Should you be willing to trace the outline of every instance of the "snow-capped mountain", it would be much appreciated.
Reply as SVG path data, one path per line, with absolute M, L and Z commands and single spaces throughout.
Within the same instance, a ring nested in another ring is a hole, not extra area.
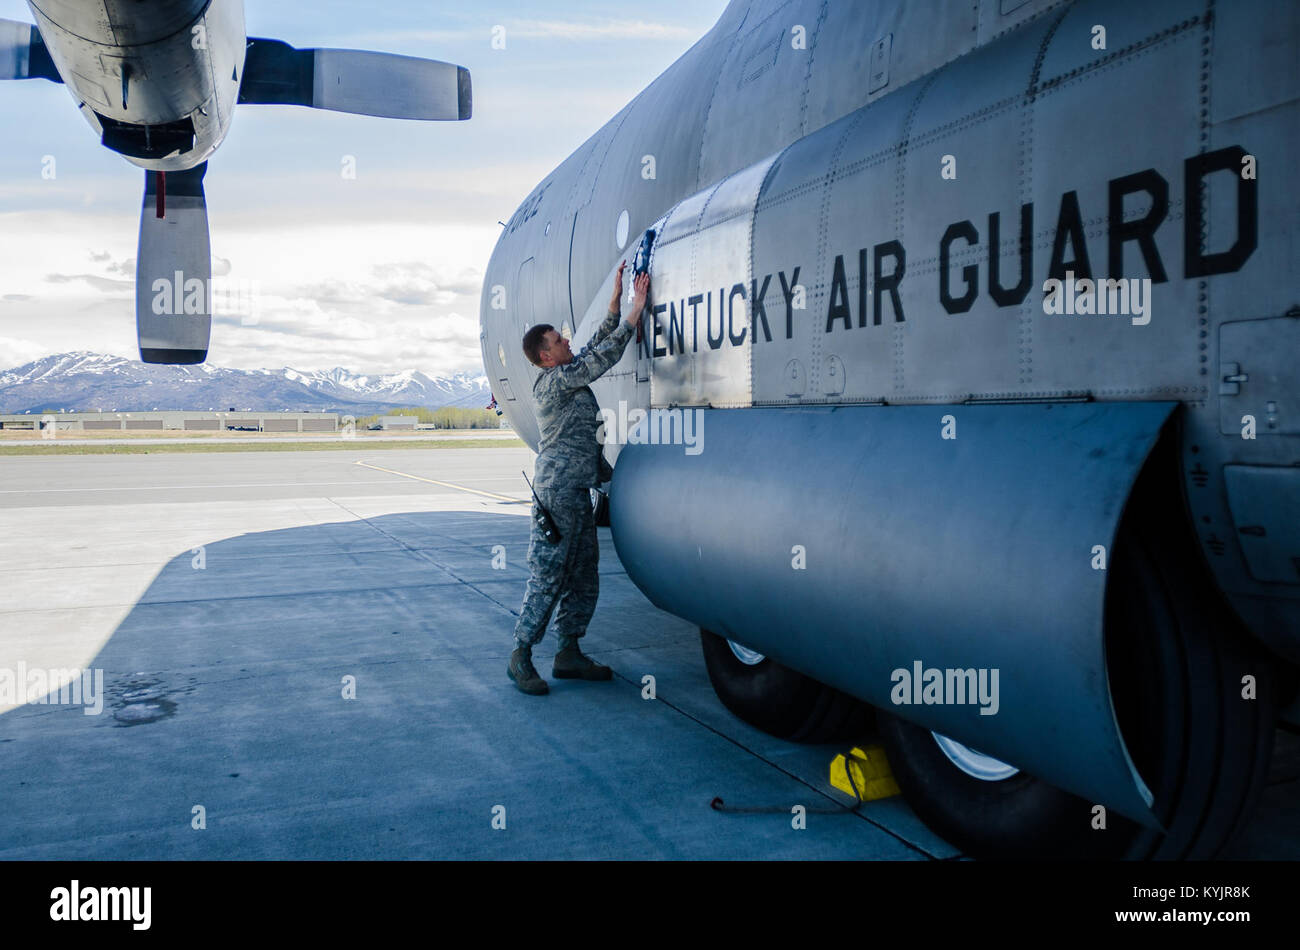
M 289 368 L 248 370 L 222 368 L 207 364 L 184 366 L 145 364 L 135 360 L 83 351 L 51 355 L 0 373 L 0 413 L 20 413 L 45 409 L 131 411 L 161 409 L 202 410 L 227 408 L 294 411 L 339 411 L 370 414 L 410 406 L 482 408 L 491 398 L 486 376 L 463 373 L 448 377 L 431 377 L 414 369 L 382 375 L 359 374 L 338 366 L 332 370 L 305 372 Z
M 490 397 L 486 377 L 481 374 L 460 373 L 450 377 L 431 377 L 414 369 L 381 375 L 367 375 L 354 373 L 341 366 L 328 371 L 303 372 L 287 368 L 280 371 L 287 379 L 301 383 L 319 392 L 341 398 L 398 401 L 408 405 L 437 407 L 462 404 L 463 399 L 472 397 L 469 407 L 484 405 Z

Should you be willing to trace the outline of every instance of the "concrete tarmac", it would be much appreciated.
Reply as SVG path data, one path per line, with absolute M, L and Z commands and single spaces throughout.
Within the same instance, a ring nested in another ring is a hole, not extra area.
M 544 699 L 521 695 L 504 675 L 526 576 L 528 492 L 518 471 L 532 469 L 533 454 L 522 448 L 379 451 L 359 445 L 356 451 L 0 457 L 0 669 L 102 669 L 102 709 L 90 716 L 84 704 L 0 704 L 0 859 L 695 858 L 930 860 L 961 857 L 895 797 L 867 803 L 857 814 L 808 815 L 806 829 L 792 828 L 791 806 L 823 807 L 845 800 L 828 785 L 828 764 L 845 746 L 798 745 L 769 737 L 734 718 L 712 694 L 694 627 L 653 607 L 625 576 L 606 529 L 601 529 L 601 597 L 583 648 L 617 673 L 612 683 L 555 681 Z M 1234 857 L 1300 857 L 1300 779 L 1294 737 L 1279 733 L 1282 743 L 1264 803 Z M 773 814 L 728 815 L 709 809 L 715 795 L 739 806 L 772 805 Z M 538 671 L 550 678 L 551 634 L 536 651 Z M 643 698 L 646 676 L 654 677 L 655 699 Z

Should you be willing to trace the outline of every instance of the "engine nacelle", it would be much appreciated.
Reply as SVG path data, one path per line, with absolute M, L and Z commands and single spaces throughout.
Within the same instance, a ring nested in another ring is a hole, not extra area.
M 31 0 L 30 5 L 48 53 L 87 121 L 101 136 L 102 144 L 139 166 L 156 172 L 194 169 L 213 153 L 228 133 L 243 73 L 245 36 L 242 1 L 230 0 L 169 0 L 151 5 L 150 16 L 140 16 L 139 4 L 112 2 L 90 5 L 58 0 Z
M 1119 731 L 1108 686 L 1103 624 L 1109 556 L 1125 501 L 1174 404 L 1154 402 L 979 406 L 760 408 L 744 410 L 696 410 L 695 444 L 628 444 L 619 455 L 611 495 L 612 538 L 629 576 L 655 605 L 875 705 L 947 735 L 1154 828 L 1150 792 L 1134 768 Z

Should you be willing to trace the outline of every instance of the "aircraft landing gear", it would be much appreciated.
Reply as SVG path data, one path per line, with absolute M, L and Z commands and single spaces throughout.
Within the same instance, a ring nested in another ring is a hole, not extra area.
M 715 692 L 726 707 L 744 721 L 777 737 L 801 742 L 816 743 L 858 737 L 870 727 L 871 707 L 840 691 L 822 684 L 763 655 L 702 628 L 701 638 L 706 667 Z

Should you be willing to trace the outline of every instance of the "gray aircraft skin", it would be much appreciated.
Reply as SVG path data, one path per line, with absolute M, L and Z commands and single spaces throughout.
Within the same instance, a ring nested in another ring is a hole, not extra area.
M 281 41 L 247 37 L 242 0 L 28 0 L 35 25 L 0 19 L 0 79 L 44 79 L 66 85 L 79 111 L 106 147 L 147 171 L 137 259 L 137 326 L 142 361 L 188 365 L 206 360 L 211 326 L 211 255 L 203 180 L 207 162 L 226 138 L 239 104 L 284 104 L 381 117 L 429 120 L 470 119 L 472 99 L 469 71 L 448 63 L 367 51 L 294 48 Z
M 928 823 L 973 853 L 1205 858 L 1219 852 L 1248 817 L 1266 773 L 1278 705 L 1289 700 L 1300 650 L 1300 307 L 1296 246 L 1300 196 L 1291 169 L 1300 147 L 1300 7 L 1290 0 L 871 2 L 734 0 L 713 29 L 539 184 L 506 223 L 486 271 L 481 307 L 482 358 L 497 402 L 521 437 L 537 448 L 532 368 L 519 347 L 525 328 L 544 321 L 583 343 L 602 319 L 616 268 L 653 228 L 652 291 L 640 338 L 594 388 L 606 420 L 611 533 L 629 575 L 656 605 L 700 625 L 711 680 L 729 709 L 778 734 L 825 739 L 859 699 L 876 708 L 891 763 L 908 800 Z M 618 435 L 647 410 L 640 437 Z

